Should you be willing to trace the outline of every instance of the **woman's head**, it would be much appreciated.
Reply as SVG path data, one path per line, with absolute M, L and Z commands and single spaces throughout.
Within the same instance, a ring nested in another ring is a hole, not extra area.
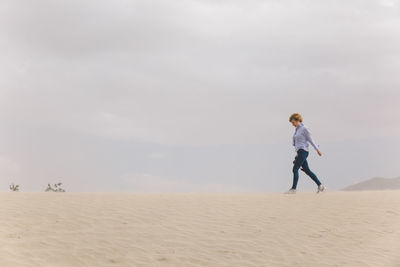
M 298 126 L 302 123 L 303 119 L 300 113 L 294 113 L 290 116 L 289 121 L 290 122 L 291 122 L 293 126 L 297 127 Z

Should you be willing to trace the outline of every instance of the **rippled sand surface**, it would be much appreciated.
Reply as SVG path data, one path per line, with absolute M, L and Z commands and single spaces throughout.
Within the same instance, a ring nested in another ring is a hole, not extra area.
M 352 192 L 299 193 L 295 195 L 287 195 L 280 193 L 178 194 L 92 193 L 41 193 L 5 192 L 0 194 L 0 266 L 195 266 L 375 266 L 400 266 L 400 191 L 364 191 Z

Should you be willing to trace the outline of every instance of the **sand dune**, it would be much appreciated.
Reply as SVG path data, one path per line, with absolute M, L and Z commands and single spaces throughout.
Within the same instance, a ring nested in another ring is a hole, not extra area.
M 400 190 L 400 177 L 396 178 L 384 178 L 376 177 L 368 180 L 357 183 L 344 188 L 344 189 L 341 190 L 348 191 L 353 191 L 372 190 Z
M 205 194 L 149 194 L 101 193 L 0 193 L 0 266 L 174 266 L 364 266 L 400 266 L 400 191 L 365 191 L 361 192 L 328 192 L 321 194 L 301 192 L 295 195 L 286 195 L 281 193 Z

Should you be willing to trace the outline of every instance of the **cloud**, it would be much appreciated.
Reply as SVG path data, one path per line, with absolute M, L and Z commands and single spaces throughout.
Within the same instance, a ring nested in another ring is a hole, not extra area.
M 154 159 L 164 159 L 168 157 L 168 153 L 166 152 L 155 152 L 157 153 L 153 153 L 148 156 L 149 158 Z
M 6 157 L 7 156 L 0 155 L 0 174 L 3 178 L 12 179 L 12 177 L 16 175 L 20 172 L 21 168 L 18 164 L 18 163 Z
M 378 0 L 378 3 L 383 6 L 392 8 L 393 7 L 397 6 L 399 5 L 399 1 L 397 0 Z
M 227 192 L 246 192 L 246 187 L 242 186 L 235 185 L 228 183 L 208 183 L 210 182 L 202 183 L 195 183 L 189 179 L 180 179 L 175 177 L 161 176 L 154 175 L 147 173 L 132 173 L 130 174 L 126 174 L 121 177 L 126 186 L 126 190 L 133 192 L 159 192 L 163 193 L 172 192 L 192 192 L 199 193 L 212 192 L 216 193 Z
M 386 119 L 395 111 L 396 104 L 392 101 L 400 96 L 397 89 L 400 83 L 397 75 L 400 41 L 396 25 L 400 25 L 397 6 L 391 9 L 379 8 L 379 2 L 340 1 L 323 5 L 317 1 L 302 3 L 294 1 L 253 1 L 244 3 L 239 1 L 162 1 L 154 2 L 100 1 L 92 2 L 68 1 L 55 3 L 43 0 L 34 3 L 27 1 L 9 1 L 1 23 L 6 42 L 1 42 L 2 68 L 5 75 L 0 79 L 3 117 L 13 114 L 22 123 L 31 122 L 54 125 L 86 133 L 170 144 L 268 143 L 272 140 L 283 140 L 281 132 L 287 130 L 287 117 L 294 111 L 302 111 L 312 124 L 322 124 L 327 117 L 332 121 L 321 133 L 332 138 L 348 139 L 361 135 L 367 137 L 385 133 L 400 134 L 400 128 Z M 359 119 L 360 110 L 364 111 L 364 116 L 380 122 L 379 131 L 370 130 L 368 121 Z M 333 124 L 348 130 L 338 132 Z M 369 109 L 376 104 L 385 108 Z M 338 106 L 335 112 L 329 111 Z

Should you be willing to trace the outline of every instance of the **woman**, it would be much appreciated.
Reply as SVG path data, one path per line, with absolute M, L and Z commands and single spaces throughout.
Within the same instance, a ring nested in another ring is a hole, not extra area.
M 285 193 L 292 194 L 296 193 L 296 189 L 298 181 L 299 175 L 299 168 L 309 176 L 318 186 L 317 193 L 322 192 L 327 188 L 323 185 L 321 183 L 315 174 L 310 170 L 308 165 L 307 158 L 309 154 L 309 142 L 314 147 L 320 157 L 322 153 L 311 137 L 311 134 L 308 128 L 302 123 L 303 119 L 300 113 L 295 113 L 290 116 L 289 120 L 296 129 L 293 138 L 293 145 L 298 155 L 295 157 L 293 169 L 293 183 L 292 188 Z

